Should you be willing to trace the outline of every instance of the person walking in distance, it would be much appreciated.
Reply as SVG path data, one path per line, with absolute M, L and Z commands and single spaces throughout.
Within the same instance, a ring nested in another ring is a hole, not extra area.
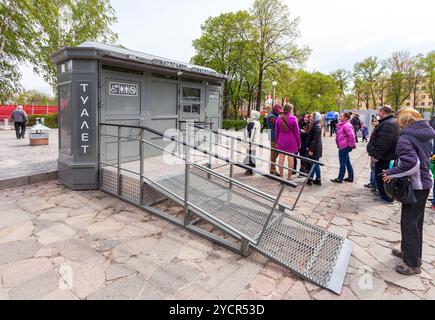
M 355 134 L 356 143 L 358 143 L 358 132 L 360 131 L 361 127 L 361 122 L 360 117 L 358 113 L 354 113 L 351 118 L 350 122 L 354 128 Z
M 274 175 L 279 176 L 279 173 L 277 173 L 276 168 L 276 162 L 278 157 L 278 153 L 275 149 L 276 149 L 276 139 L 275 135 L 276 131 L 276 123 L 278 119 L 278 117 L 282 114 L 283 110 L 282 106 L 278 104 L 276 104 L 273 108 L 271 113 L 268 116 L 266 120 L 267 127 L 269 131 L 269 137 L 271 145 L 272 151 L 271 149 L 270 162 L 271 162 L 270 167 L 270 174 Z
M 391 179 L 405 177 L 410 177 L 414 192 L 415 197 L 417 201 L 415 204 L 402 204 L 401 217 L 401 232 L 402 238 L 400 250 L 394 249 L 392 252 L 393 255 L 404 260 L 396 266 L 396 271 L 401 274 L 406 275 L 421 274 L 423 243 L 423 233 L 424 217 L 426 204 L 432 185 L 432 178 L 429 166 L 430 158 L 432 151 L 432 141 L 435 137 L 435 132 L 427 120 L 424 120 L 420 113 L 416 109 L 408 108 L 400 111 L 398 117 L 398 125 L 402 128 L 398 141 L 396 150 L 397 164 L 394 168 L 383 171 L 383 179 L 385 183 L 389 183 Z
M 256 146 L 260 141 L 260 137 L 261 125 L 259 120 L 261 115 L 258 111 L 251 110 L 250 117 L 246 128 L 244 132 L 244 140 L 248 142 L 247 147 L 247 158 L 244 164 L 255 169 L 256 165 L 256 158 L 255 160 L 256 152 Z M 247 175 L 252 175 L 253 171 L 248 169 L 246 172 Z
M 23 106 L 19 105 L 11 114 L 11 118 L 14 123 L 15 130 L 17 139 L 25 138 L 26 126 L 28 119 L 27 113 L 23 110 Z
M 294 154 L 301 148 L 301 144 L 300 131 L 297 119 L 293 114 L 294 107 L 290 104 L 286 104 L 284 107 L 284 112 L 278 119 L 276 125 L 276 148 L 281 151 Z M 288 174 L 287 179 L 290 180 L 292 175 L 292 170 L 294 166 L 294 157 L 288 155 Z M 286 154 L 280 154 L 279 157 L 280 171 L 280 175 L 283 176 L 284 169 L 284 165 Z
M 389 203 L 393 201 L 385 192 L 382 176 L 382 171 L 389 169 L 391 161 L 395 159 L 395 153 L 397 144 L 399 137 L 399 128 L 396 120 L 393 114 L 393 109 L 389 105 L 379 108 L 379 115 L 380 118 L 379 123 L 374 130 L 367 146 L 367 153 L 374 159 L 375 163 L 376 187 L 381 198 L 385 201 Z
M 343 181 L 350 182 L 354 182 L 354 173 L 352 165 L 350 159 L 350 153 L 356 148 L 356 144 L 355 133 L 353 127 L 349 122 L 350 118 L 350 114 L 346 112 L 340 116 L 340 122 L 337 126 L 337 135 L 336 140 L 337 146 L 339 150 L 339 157 L 340 167 L 339 174 L 338 178 L 330 180 L 335 183 L 342 183 Z M 348 178 L 344 178 L 347 169 L 348 174 Z
M 327 121 L 326 114 L 324 111 L 321 115 L 321 121 L 320 121 L 323 137 L 326 137 L 327 129 L 327 124 L 328 126 Z
M 307 152 L 310 159 L 314 160 L 319 161 L 322 156 L 323 149 L 322 140 L 322 130 L 320 122 L 321 122 L 321 115 L 317 112 L 313 112 L 310 117 L 310 127 L 308 132 L 307 141 Z M 310 178 L 307 183 L 308 185 L 315 184 L 321 186 L 321 174 L 320 165 L 317 163 L 313 164 L 314 168 Z

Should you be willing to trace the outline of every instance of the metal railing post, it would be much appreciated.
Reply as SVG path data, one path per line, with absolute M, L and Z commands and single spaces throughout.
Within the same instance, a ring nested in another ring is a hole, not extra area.
M 139 148 L 140 154 L 140 205 L 142 206 L 144 203 L 144 146 L 143 142 L 144 136 L 144 131 L 141 127 L 140 132 L 140 144 Z
M 184 204 L 184 223 L 186 227 L 189 223 L 190 221 L 189 208 L 189 182 L 190 160 L 190 148 L 188 142 L 191 129 L 191 126 L 186 123 L 186 131 L 187 135 L 186 135 L 185 156 L 185 177 Z
M 209 134 L 209 139 L 208 143 L 209 145 L 208 152 L 209 150 L 208 164 L 208 168 L 211 169 L 212 167 L 212 155 L 211 157 L 212 146 L 213 132 L 210 131 Z M 211 179 L 211 175 L 209 174 L 207 175 L 208 179 Z
M 293 205 L 292 210 L 293 211 L 294 211 L 299 200 L 307 184 L 307 183 L 311 177 L 314 171 L 314 168 L 315 164 L 313 163 L 309 172 L 308 176 L 304 182 L 304 184 L 302 186 L 301 190 L 298 195 Z
M 234 167 L 233 163 L 235 162 L 234 158 L 234 154 L 235 150 L 234 151 L 235 146 L 235 142 L 234 138 L 231 138 L 230 149 L 230 178 L 233 178 L 234 171 Z M 232 183 L 230 182 L 229 188 L 231 189 L 232 187 Z
M 277 207 L 284 190 L 285 186 L 286 185 L 282 184 L 278 195 L 273 205 L 270 213 L 264 225 L 261 233 L 258 239 L 257 244 L 257 246 L 260 242 L 267 228 L 272 217 L 274 212 L 275 212 L 276 208 Z
M 117 191 L 119 196 L 121 196 L 121 128 L 119 125 L 117 132 Z

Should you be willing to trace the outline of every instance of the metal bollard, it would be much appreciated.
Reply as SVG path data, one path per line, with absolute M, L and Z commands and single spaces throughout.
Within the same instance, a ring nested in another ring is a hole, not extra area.
M 9 130 L 11 129 L 9 125 L 9 119 L 4 119 L 4 125 L 3 129 L 5 130 Z

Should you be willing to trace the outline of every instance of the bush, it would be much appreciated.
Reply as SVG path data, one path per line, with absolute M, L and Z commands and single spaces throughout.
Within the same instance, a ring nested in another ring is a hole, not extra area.
M 28 118 L 28 126 L 34 126 L 36 123 L 36 118 L 44 118 L 44 125 L 48 127 L 53 129 L 58 128 L 58 114 L 56 113 L 52 113 L 54 114 L 42 114 L 38 115 L 38 114 L 29 115 Z
M 223 129 L 228 130 L 233 130 L 238 131 L 245 128 L 247 125 L 247 121 L 245 120 L 223 120 L 222 127 Z

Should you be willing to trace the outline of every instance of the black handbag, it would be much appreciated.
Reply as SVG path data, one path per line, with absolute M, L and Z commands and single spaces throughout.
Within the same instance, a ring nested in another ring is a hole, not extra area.
M 409 205 L 417 203 L 417 201 L 412 184 L 411 177 L 404 177 L 402 178 L 394 178 L 388 183 L 384 182 L 384 188 L 387 195 L 391 198 L 403 204 Z

